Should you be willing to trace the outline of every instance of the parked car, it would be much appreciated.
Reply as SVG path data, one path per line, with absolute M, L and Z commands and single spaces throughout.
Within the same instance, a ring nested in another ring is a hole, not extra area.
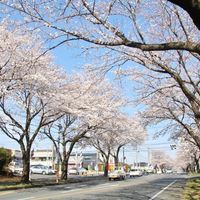
M 115 170 L 108 175 L 110 181 L 111 180 L 117 180 L 115 179 L 121 180 L 125 180 L 126 176 L 126 172 L 122 170 Z
M 138 176 L 142 176 L 143 174 L 143 172 L 141 170 L 137 169 L 131 169 L 129 173 L 130 173 L 130 177 Z
M 8 167 L 10 171 L 14 174 L 22 174 L 23 168 L 22 164 L 14 162 L 11 162 Z
M 70 168 L 68 171 L 69 175 L 78 175 L 78 171 L 77 168 L 73 167 L 74 168 Z
M 13 172 L 15 174 L 20 174 L 21 175 L 23 171 L 23 167 L 20 165 L 16 165 Z
M 50 168 L 51 167 L 40 165 L 33 165 L 30 167 L 30 171 L 31 173 L 40 174 L 48 175 L 51 174 L 55 174 L 55 171 Z
M 87 170 L 85 168 L 81 167 L 82 168 L 78 168 L 78 174 L 81 175 L 87 174 Z

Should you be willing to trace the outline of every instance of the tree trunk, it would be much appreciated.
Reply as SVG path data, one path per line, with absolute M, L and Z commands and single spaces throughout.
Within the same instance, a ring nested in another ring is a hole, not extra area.
M 109 157 L 110 156 L 106 157 L 104 171 L 104 177 L 108 177 L 108 173 L 109 161 Z
M 194 158 L 195 163 L 196 167 L 196 172 L 199 173 L 200 173 L 200 169 L 199 160 L 198 158 Z
M 67 142 L 66 144 L 65 139 L 63 135 L 63 141 L 64 141 L 62 145 L 63 145 L 63 154 L 61 173 L 61 180 L 65 180 L 65 182 L 68 178 L 68 166 L 69 158 L 73 149 L 74 146 L 78 140 L 74 140 L 69 146 L 68 152 L 67 150 L 66 152 L 66 148 Z
M 120 150 L 123 145 L 119 145 L 121 146 L 118 146 L 116 153 L 116 155 L 114 157 L 115 163 L 115 167 L 118 167 L 119 161 L 119 154 Z M 124 158 L 123 159 L 124 161 Z
M 113 155 L 115 163 L 115 167 L 118 168 L 119 160 L 117 155 L 115 155 L 114 157 Z
M 63 159 L 61 167 L 61 180 L 62 180 L 66 181 L 68 178 L 68 165 L 70 154 L 66 154 L 66 153 L 65 151 L 65 156 L 63 155 L 64 156 Z
M 200 169 L 199 160 L 198 163 L 197 162 L 196 167 L 197 173 L 200 173 Z
M 197 28 L 200 30 L 200 4 L 199 0 L 167 0 L 179 6 L 183 9 L 189 14 Z
M 28 183 L 30 182 L 29 178 L 30 168 L 30 149 L 25 150 L 27 151 L 22 151 L 23 156 L 22 154 L 22 156 L 23 168 L 21 180 L 22 183 Z

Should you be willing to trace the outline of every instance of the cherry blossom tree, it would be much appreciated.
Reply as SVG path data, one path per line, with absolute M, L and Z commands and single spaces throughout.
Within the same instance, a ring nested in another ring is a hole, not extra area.
M 41 128 L 58 119 L 61 115 L 61 111 L 56 110 L 55 102 L 57 97 L 57 92 L 59 91 L 59 87 L 63 81 L 63 77 L 60 75 L 61 73 L 52 62 L 52 57 L 48 54 L 41 56 L 42 48 L 42 43 L 39 38 L 24 30 L 17 28 L 9 29 L 9 27 L 2 24 L 0 37 L 2 42 L 1 48 L 2 52 L 1 57 L 1 74 L 0 78 L 1 82 L 0 115 L 0 128 L 3 133 L 19 144 L 22 152 L 23 170 L 21 181 L 25 183 L 29 182 L 30 157 L 31 147 Z
M 35 55 L 37 53 L 33 52 L 40 47 L 41 43 L 37 43 L 38 46 L 33 46 L 33 42 L 28 42 L 29 38 L 32 38 L 33 41 L 37 40 L 38 38 L 25 30 L 20 29 L 15 26 L 9 26 L 7 22 L 2 22 L 0 25 L 1 32 L 0 30 L 1 43 L 0 46 L 1 50 L 0 73 L 1 71 L 0 77 L 1 85 L 0 92 L 0 96 L 2 96 L 6 94 L 22 85 L 22 78 L 28 74 L 31 67 L 34 66 L 34 63 L 36 59 L 39 54 Z M 47 58 L 43 58 L 42 57 L 40 62 L 44 59 L 44 61 L 50 58 L 45 57 Z M 28 64 L 29 67 L 24 67 Z M 34 55 L 33 59 L 30 58 Z M 24 49 L 27 48 L 27 50 Z
M 181 2 L 177 1 L 170 1 L 160 0 L 153 2 L 147 0 L 145 1 L 114 1 L 103 1 L 99 2 L 95 0 L 91 1 L 84 0 L 76 1 L 78 0 L 60 1 L 41 1 L 15 1 L 5 0 L 1 3 L 20 12 L 29 17 L 28 22 L 40 23 L 44 26 L 57 31 L 62 35 L 67 35 L 59 44 L 69 41 L 81 39 L 98 45 L 115 46 L 121 46 L 121 45 L 133 48 L 138 48 L 145 51 L 181 50 L 185 50 L 193 52 L 199 53 L 199 46 L 197 42 L 191 40 L 185 41 L 184 39 L 177 41 L 172 38 L 165 42 L 159 38 L 153 43 L 148 43 L 147 35 L 139 34 L 145 23 L 147 34 L 154 25 L 156 19 L 157 32 L 164 33 L 167 27 L 172 23 L 178 23 L 175 27 L 185 35 L 184 32 L 187 31 L 180 20 L 184 16 L 191 24 L 192 22 L 190 16 L 198 29 L 199 29 L 199 12 L 200 6 L 198 0 L 190 2 L 187 0 Z M 122 25 L 124 19 L 126 20 L 126 24 L 131 26 L 133 35 L 131 35 L 127 30 L 128 27 Z M 183 11 L 180 7 L 189 12 L 190 17 Z M 117 16 L 121 18 L 118 22 L 116 19 Z M 180 24 L 180 28 L 176 26 Z M 160 37 L 158 33 L 156 37 Z M 57 38 L 57 33 L 55 38 Z
M 146 106 L 146 110 L 141 112 L 141 117 L 142 115 L 144 125 L 158 125 L 156 129 L 157 130 L 156 135 L 169 134 L 172 139 L 177 139 L 181 137 L 190 139 L 194 144 L 200 148 L 199 143 L 199 137 L 198 128 L 195 122 L 195 117 L 189 104 L 186 98 L 182 94 L 177 85 L 173 82 L 164 83 L 163 85 L 160 83 L 158 87 L 156 80 L 155 82 L 151 79 L 146 80 L 146 88 L 142 88 L 140 92 L 142 96 L 142 101 Z M 162 126 L 159 125 L 162 124 Z
M 108 168 L 109 162 L 111 157 L 113 157 L 115 161 L 115 166 L 118 167 L 118 160 L 120 149 L 124 146 L 128 144 L 134 144 L 132 145 L 138 144 L 138 145 L 142 143 L 145 139 L 146 135 L 145 131 L 136 119 L 129 119 L 128 116 L 127 116 L 123 114 L 118 111 L 109 119 L 95 130 L 96 133 L 90 137 L 90 139 L 86 142 L 90 145 L 96 148 L 100 153 L 102 157 L 104 165 L 105 165 L 104 170 L 104 176 L 108 176 Z
M 111 155 L 112 146 L 114 145 L 113 140 L 113 139 L 115 136 L 115 134 L 111 132 L 111 133 L 101 129 L 95 131 L 95 137 L 90 137 L 89 141 L 87 141 L 89 145 L 93 146 L 100 154 L 102 158 L 103 164 L 104 162 L 104 176 L 107 177 L 108 175 L 108 168 Z
M 68 170 L 68 163 L 70 155 L 75 145 L 85 139 L 87 140 L 90 137 L 96 137 L 96 129 L 102 126 L 109 118 L 113 117 L 113 114 L 125 104 L 125 100 L 121 96 L 119 92 L 117 93 L 117 89 L 112 86 L 107 80 L 101 79 L 93 73 L 89 73 L 87 70 L 77 74 L 75 73 L 68 77 L 65 85 L 63 85 L 60 97 L 61 97 L 63 103 L 60 108 L 64 111 L 66 111 L 65 115 L 57 121 L 44 128 L 44 132 L 53 142 L 56 149 L 59 154 L 59 158 L 61 161 L 62 170 L 61 179 L 63 180 L 67 180 Z M 59 150 L 58 143 L 58 133 L 62 150 Z M 54 131 L 57 125 L 61 127 L 58 131 Z
M 60 163 L 59 162 L 61 162 L 61 180 L 67 180 L 68 178 L 68 164 L 70 155 L 75 145 L 82 140 L 82 139 L 87 138 L 86 133 L 92 128 L 91 126 L 90 128 L 88 124 L 82 124 L 77 122 L 78 117 L 71 115 L 73 114 L 67 113 L 57 121 L 55 121 L 44 128 L 44 130 L 43 134 L 45 134 L 53 143 L 57 153 L 57 159 L 59 160 L 58 164 L 57 169 L 59 172 L 59 167 Z M 61 150 L 60 147 L 60 143 L 61 145 Z
M 152 150 L 151 161 L 152 165 L 153 165 L 156 172 L 157 174 L 157 170 L 160 169 L 163 174 L 167 168 L 171 168 L 173 166 L 173 162 L 172 158 L 163 151 L 161 150 Z
M 129 144 L 130 145 L 134 146 L 136 145 L 140 145 L 145 141 L 147 134 L 146 136 L 146 131 L 140 123 L 141 119 L 138 117 L 130 118 L 127 116 L 118 116 L 118 117 L 112 130 L 115 134 L 115 135 L 113 138 L 113 143 L 111 153 L 115 160 L 115 166 L 118 166 L 119 160 L 119 155 L 120 151 L 124 146 Z
M 176 168 L 181 169 L 183 169 L 185 171 L 196 171 L 198 174 L 200 170 L 199 162 L 200 160 L 200 154 L 199 150 L 196 145 L 187 140 L 181 139 L 179 143 L 178 149 L 179 149 L 177 153 Z

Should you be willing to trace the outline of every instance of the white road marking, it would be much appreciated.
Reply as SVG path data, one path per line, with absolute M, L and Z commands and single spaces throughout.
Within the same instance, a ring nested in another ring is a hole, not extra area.
M 110 185 L 109 183 L 105 183 L 105 184 L 100 185 L 96 187 L 97 191 L 99 189 L 107 188 L 108 185 L 112 187 L 120 185 L 118 184 L 114 184 Z M 69 190 L 65 191 L 60 192 L 63 194 L 64 194 L 72 192 L 82 191 L 85 192 L 83 189 L 85 188 L 78 188 L 76 189 Z M 87 185 L 79 185 L 83 187 L 84 186 L 89 186 Z M 91 188 L 89 189 L 93 189 L 95 188 Z
M 36 198 L 34 197 L 26 197 L 28 198 L 17 199 L 20 200 L 30 200 Z
M 6 195 L 12 193 L 14 193 L 14 191 L 2 191 L 4 192 L 0 192 L 0 196 Z
M 104 184 L 100 184 L 100 186 L 105 186 L 110 185 L 110 183 L 106 183 Z
M 73 187 L 67 186 L 69 187 L 65 187 L 65 189 L 69 189 Z
M 72 192 L 76 192 L 82 190 L 82 188 L 77 188 L 79 189 L 74 189 L 66 191 L 62 191 L 61 193 L 63 194 Z
M 113 184 L 109 186 L 115 186 L 115 187 L 120 185 L 118 184 Z
M 82 185 L 80 185 L 80 187 L 84 187 L 88 185 L 84 184 Z
M 154 199 L 164 191 L 169 187 L 174 184 L 177 180 L 174 181 L 168 185 L 156 194 L 152 197 L 148 200 L 153 200 Z

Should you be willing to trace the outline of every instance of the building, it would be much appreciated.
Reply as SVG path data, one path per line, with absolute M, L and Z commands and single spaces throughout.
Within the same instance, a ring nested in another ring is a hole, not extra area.
M 76 168 L 83 167 L 89 170 L 103 171 L 105 167 L 103 161 L 103 160 L 100 154 L 96 152 L 90 153 L 75 153 L 73 152 L 70 156 L 68 164 L 69 169 L 74 167 Z M 56 152 L 54 149 L 44 149 L 42 150 L 32 150 L 31 153 L 30 165 L 42 165 L 50 167 L 55 170 L 57 163 L 58 165 L 58 160 Z M 17 150 L 11 150 L 13 158 L 12 162 L 9 165 L 14 167 L 18 166 L 22 167 L 22 155 L 21 151 Z M 113 171 L 115 167 L 114 162 L 114 158 L 110 157 L 109 165 L 107 166 L 109 171 Z
M 31 154 L 31 158 L 30 163 L 32 165 L 37 165 L 39 164 L 54 168 L 55 168 L 56 158 L 56 152 L 54 150 L 44 149 L 42 150 L 32 150 Z
M 69 168 L 74 167 L 83 167 L 90 170 L 94 170 L 100 161 L 99 162 L 99 157 L 97 153 L 83 153 L 79 154 L 75 153 L 73 153 L 70 155 L 69 162 Z
M 101 158 L 100 154 L 95 152 L 93 153 L 75 153 L 73 152 L 70 156 L 68 164 L 69 169 L 72 168 L 76 168 L 83 167 L 89 170 L 94 170 L 103 171 L 105 166 L 104 165 Z M 58 161 L 55 150 L 43 149 L 45 150 L 36 150 L 32 152 L 31 161 L 31 165 L 35 165 L 39 164 L 51 167 L 54 169 L 55 169 L 55 167 L 58 163 Z M 111 172 L 114 168 L 114 159 L 112 158 L 110 158 L 110 160 L 108 168 Z

